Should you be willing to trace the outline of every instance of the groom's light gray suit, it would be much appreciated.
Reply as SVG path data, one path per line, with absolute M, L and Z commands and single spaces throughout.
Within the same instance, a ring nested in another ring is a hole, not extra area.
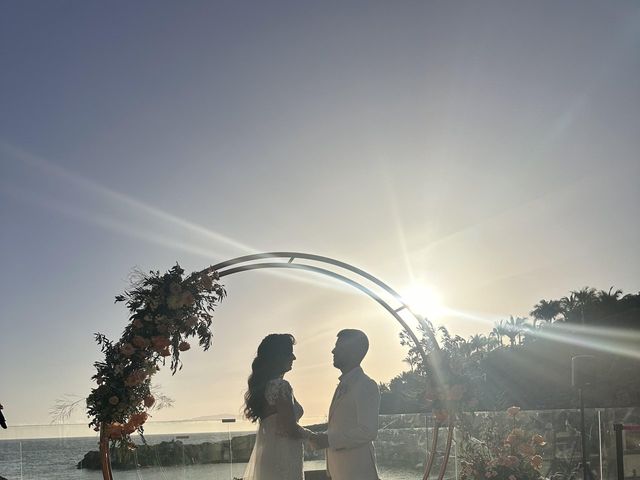
M 377 436 L 380 395 L 377 383 L 365 374 L 360 366 L 340 377 L 340 382 L 335 392 L 329 411 L 327 436 L 329 445 L 326 451 L 327 467 L 327 472 L 332 480 L 378 480 L 374 447 L 372 442 Z

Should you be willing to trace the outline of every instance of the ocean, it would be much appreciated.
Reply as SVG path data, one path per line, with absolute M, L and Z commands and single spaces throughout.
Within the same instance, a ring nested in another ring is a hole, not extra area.
M 89 450 L 97 450 L 97 437 L 72 437 L 66 438 L 0 440 L 0 475 L 10 480 L 102 480 L 101 471 L 77 469 L 76 465 Z M 241 462 L 232 464 L 215 464 L 168 467 L 147 467 L 136 470 L 113 472 L 116 480 L 230 480 L 234 478 L 241 478 L 246 464 Z M 382 480 L 413 480 L 421 478 L 421 472 L 416 470 L 391 469 L 380 466 L 380 475 Z M 228 439 L 228 432 L 186 434 L 189 438 L 179 439 L 184 443 L 198 443 L 209 441 L 215 442 Z M 147 435 L 147 441 L 151 444 L 172 440 L 181 434 L 171 435 Z M 305 470 L 318 470 L 324 468 L 324 461 L 316 460 L 305 462 Z

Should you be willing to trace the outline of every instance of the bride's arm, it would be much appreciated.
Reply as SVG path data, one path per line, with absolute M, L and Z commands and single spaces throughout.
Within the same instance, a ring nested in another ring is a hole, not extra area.
M 278 427 L 278 432 L 283 435 L 293 438 L 305 439 L 308 438 L 311 432 L 298 424 L 295 417 L 293 396 L 290 389 L 283 389 L 276 399 L 276 407 Z

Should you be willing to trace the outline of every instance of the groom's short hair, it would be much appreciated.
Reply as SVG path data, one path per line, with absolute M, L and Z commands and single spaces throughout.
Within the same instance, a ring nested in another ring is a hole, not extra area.
M 338 339 L 348 342 L 349 346 L 358 357 L 360 361 L 364 358 L 368 351 L 369 347 L 369 339 L 363 331 L 355 329 L 344 329 L 339 331 L 337 335 Z

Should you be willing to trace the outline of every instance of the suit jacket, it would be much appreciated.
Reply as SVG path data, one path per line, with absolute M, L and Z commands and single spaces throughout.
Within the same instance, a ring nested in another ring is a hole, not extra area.
M 340 381 L 333 398 L 329 412 L 327 432 L 329 446 L 326 451 L 327 473 L 332 480 L 378 480 L 374 447 L 372 442 L 377 436 L 380 395 L 377 383 L 365 374 L 360 366 L 340 377 Z

